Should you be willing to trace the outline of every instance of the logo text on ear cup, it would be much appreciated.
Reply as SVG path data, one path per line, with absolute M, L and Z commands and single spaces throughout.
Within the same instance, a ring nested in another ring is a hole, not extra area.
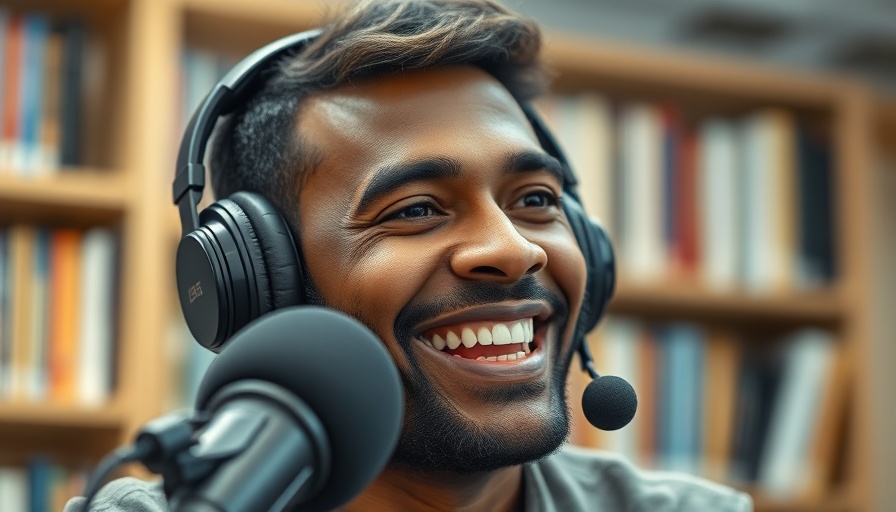
M 203 295 L 202 290 L 201 283 L 202 282 L 198 281 L 188 289 L 189 300 L 191 304 L 197 299 Z

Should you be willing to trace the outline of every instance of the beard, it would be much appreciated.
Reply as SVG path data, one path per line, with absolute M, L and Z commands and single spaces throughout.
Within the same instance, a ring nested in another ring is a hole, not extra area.
M 566 397 L 566 377 L 572 358 L 572 349 L 565 355 L 559 349 L 553 351 L 550 363 L 548 404 L 539 428 L 528 430 L 512 429 L 498 422 L 479 424 L 460 414 L 436 388 L 415 362 L 411 347 L 414 342 L 413 326 L 444 311 L 511 300 L 541 299 L 551 303 L 556 318 L 563 319 L 556 332 L 565 333 L 568 319 L 568 307 L 565 301 L 538 283 L 531 274 L 511 286 L 485 282 L 469 284 L 460 294 L 431 303 L 407 305 L 399 314 L 394 325 L 394 333 L 410 364 L 411 371 L 400 371 L 405 397 L 405 414 L 401 435 L 391 463 L 413 472 L 437 472 L 459 474 L 484 473 L 537 460 L 553 453 L 567 440 L 570 430 L 570 412 Z M 477 399 L 500 405 L 509 401 L 528 400 L 544 392 L 545 384 L 538 382 L 471 391 Z M 305 270 L 304 277 L 307 303 L 331 308 L 313 284 Z M 375 323 L 356 307 L 356 311 L 344 311 L 371 328 Z

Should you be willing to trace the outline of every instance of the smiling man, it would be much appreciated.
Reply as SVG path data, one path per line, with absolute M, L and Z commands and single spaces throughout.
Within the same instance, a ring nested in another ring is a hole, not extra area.
M 385 0 L 362 3 L 331 22 L 308 48 L 284 61 L 257 96 L 220 126 L 212 152 L 213 181 L 218 198 L 247 190 L 268 196 L 288 222 L 302 257 L 304 301 L 338 309 L 362 321 L 380 337 L 403 377 L 406 415 L 398 447 L 386 470 L 344 510 L 369 511 L 461 510 L 468 511 L 746 511 L 752 509 L 747 495 L 699 479 L 667 474 L 648 474 L 611 455 L 562 447 L 570 431 L 565 382 L 582 328 L 578 320 L 585 304 L 586 262 L 562 207 L 567 186 L 563 165 L 542 148 L 520 105 L 541 92 L 545 76 L 539 64 L 540 35 L 535 24 L 488 0 Z M 122 479 L 108 486 L 98 498 L 103 510 L 157 510 L 165 506 L 160 487 Z M 79 502 L 73 501 L 67 510 L 78 510 Z

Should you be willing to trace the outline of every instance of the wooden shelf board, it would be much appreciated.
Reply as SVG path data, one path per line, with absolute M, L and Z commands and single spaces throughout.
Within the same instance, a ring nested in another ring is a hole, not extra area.
M 777 68 L 743 60 L 726 59 L 719 56 L 704 55 L 640 47 L 591 38 L 547 34 L 545 46 L 547 62 L 561 73 L 561 81 L 577 81 L 600 89 L 604 83 L 609 87 L 622 88 L 636 87 L 641 89 L 683 93 L 699 98 L 706 94 L 717 95 L 758 103 L 783 104 L 794 107 L 828 109 L 840 94 L 847 80 L 830 76 Z
M 241 0 L 173 0 L 184 10 L 184 33 L 187 43 L 201 47 L 209 47 L 228 55 L 241 56 L 279 38 L 316 26 L 321 20 L 326 9 L 338 7 L 339 2 L 329 4 L 326 8 L 317 2 L 298 2 L 291 0 L 255 0 L 248 2 Z M 231 37 L 235 30 L 239 30 L 239 38 Z
M 756 322 L 785 323 L 835 324 L 844 318 L 845 311 L 839 294 L 834 290 L 772 295 L 752 295 L 741 291 L 721 292 L 712 291 L 689 284 L 664 283 L 655 285 L 637 284 L 621 281 L 608 309 L 613 313 L 645 315 L 665 318 L 730 321 L 737 323 L 752 323 Z
M 116 217 L 121 215 L 127 207 L 129 194 L 124 177 L 118 172 L 78 168 L 80 169 L 63 169 L 51 175 L 32 177 L 19 177 L 6 173 L 0 173 L 0 216 L 15 221 L 45 217 L 53 218 L 61 215 L 79 218 L 86 217 L 91 219 Z
M 121 444 L 121 434 L 126 418 L 125 414 L 115 407 L 92 408 L 56 405 L 2 402 L 0 406 L 0 439 L 11 440 L 2 444 L 0 451 L 0 465 L 25 465 L 36 455 L 45 455 L 62 464 L 77 466 L 94 463 Z
M 854 504 L 849 502 L 836 493 L 826 499 L 777 499 L 764 496 L 760 493 L 751 493 L 754 500 L 754 508 L 756 512 L 859 512 L 862 508 Z
M 1 402 L 0 407 L 0 427 L 6 427 L 15 426 L 51 428 L 80 428 L 117 429 L 121 427 L 124 417 L 118 408 L 111 406 L 95 408 L 80 406 L 33 403 Z
M 896 96 L 880 96 L 877 101 L 876 109 L 879 121 L 877 128 L 881 141 L 885 147 L 881 148 L 889 155 L 896 156 Z

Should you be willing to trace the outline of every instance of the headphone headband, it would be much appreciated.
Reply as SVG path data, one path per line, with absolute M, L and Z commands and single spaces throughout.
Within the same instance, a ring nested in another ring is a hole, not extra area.
M 172 192 L 173 201 L 178 207 L 180 213 L 183 237 L 199 227 L 198 208 L 205 185 L 205 171 L 203 162 L 207 142 L 219 117 L 229 114 L 242 105 L 262 87 L 261 73 L 287 52 L 300 50 L 321 33 L 322 29 L 313 29 L 277 40 L 253 52 L 230 70 L 215 86 L 192 116 L 185 131 L 178 154 Z

